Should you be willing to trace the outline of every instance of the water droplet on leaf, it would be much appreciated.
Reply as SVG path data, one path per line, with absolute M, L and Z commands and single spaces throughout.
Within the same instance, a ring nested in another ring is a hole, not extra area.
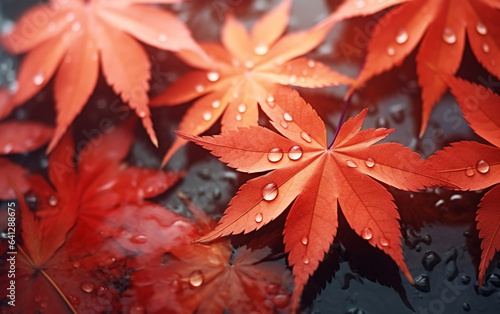
M 254 53 L 257 55 L 262 56 L 266 54 L 269 50 L 268 46 L 266 44 L 262 43 L 260 44 L 258 44 L 254 49 Z
M 366 228 L 362 231 L 361 236 L 362 238 L 366 240 L 368 240 L 372 239 L 373 235 L 373 233 L 371 229 L 370 228 Z
M 95 284 L 94 283 L 89 281 L 86 281 L 82 283 L 81 286 L 80 286 L 83 291 L 87 293 L 91 293 L 95 288 Z
M 350 160 L 349 160 L 347 161 L 346 162 L 347 166 L 351 168 L 356 168 L 358 167 L 356 163 L 354 161 Z
M 212 117 L 212 113 L 210 111 L 206 111 L 205 113 L 204 111 L 203 118 L 205 121 L 209 121 Z
M 262 212 L 261 214 L 260 212 L 256 214 L 255 218 L 255 222 L 260 223 L 262 222 L 263 218 Z
M 211 82 L 215 82 L 219 80 L 220 76 L 219 72 L 211 71 L 207 73 L 207 79 Z
M 395 55 L 395 51 L 394 47 L 390 46 L 389 46 L 386 51 L 389 56 L 393 56 Z
M 486 26 L 480 21 L 478 21 L 478 23 L 476 25 L 476 30 L 479 34 L 484 35 L 486 35 L 488 31 Z
M 301 242 L 303 245 L 307 245 L 308 243 L 308 238 L 309 237 L 306 236 L 302 237 Z
M 389 242 L 387 238 L 382 237 L 379 241 L 380 245 L 383 247 L 387 247 L 389 246 Z
M 247 108 L 245 104 L 240 104 L 237 109 L 238 111 L 238 112 L 242 113 L 246 112 Z
M 455 34 L 451 29 L 447 28 L 445 28 L 443 32 L 442 39 L 443 37 L 444 42 L 448 43 L 449 44 L 454 44 L 457 40 L 457 38 Z
M 204 277 L 202 272 L 200 270 L 196 270 L 192 272 L 189 277 L 189 282 L 192 287 L 198 287 L 202 285 L 204 281 Z
M 163 43 L 167 42 L 168 38 L 169 37 L 165 34 L 163 33 L 158 36 L 158 40 L 162 43 Z
M 293 119 L 291 115 L 287 112 L 286 111 L 283 115 L 283 119 L 288 122 L 294 121 L 293 120 Z
M 33 84 L 36 84 L 34 85 L 39 86 L 43 84 L 45 80 L 44 74 L 40 72 L 34 76 L 33 80 Z
M 306 255 L 303 259 L 303 263 L 307 265 L 307 263 L 308 265 L 310 261 L 308 257 Z
M 370 158 L 369 158 L 365 161 L 365 165 L 370 168 L 374 167 L 375 163 L 374 159 Z
M 204 90 L 205 89 L 203 85 L 199 84 L 195 86 L 195 91 L 199 93 L 203 92 Z
M 301 134 L 300 134 L 302 139 L 308 143 L 311 143 L 312 141 L 312 140 L 309 135 L 305 132 L 303 132 L 305 131 L 301 132 Z
M 490 52 L 490 47 L 486 42 L 482 44 L 482 48 L 483 52 L 488 53 Z
M 130 242 L 136 244 L 143 244 L 147 242 L 148 240 L 147 236 L 143 234 L 139 234 L 134 236 L 129 239 Z
M 474 175 L 474 171 L 472 167 L 467 167 L 467 169 L 465 171 L 466 176 L 471 177 Z
M 268 160 L 271 162 L 277 162 L 281 160 L 283 156 L 283 153 L 281 149 L 277 148 L 272 148 L 268 153 Z
M 292 147 L 291 147 L 288 152 L 288 158 L 295 161 L 300 159 L 302 157 L 303 153 L 303 151 L 301 147 L 297 145 L 296 145 Z
M 407 32 L 403 29 L 399 30 L 396 36 L 396 42 L 399 44 L 403 44 L 407 41 L 409 37 Z
M 54 195 L 51 195 L 48 200 L 49 205 L 52 206 L 56 206 L 58 203 L 58 197 Z
M 212 102 L 212 108 L 216 109 L 220 107 L 221 103 L 219 100 L 216 100 Z
M 486 161 L 482 160 L 481 160 L 477 162 L 476 167 L 477 171 L 483 174 L 485 174 L 489 171 L 490 167 L 488 163 Z
M 269 183 L 263 187 L 262 192 L 262 196 L 264 200 L 269 201 L 273 201 L 278 195 L 278 188 L 276 183 Z

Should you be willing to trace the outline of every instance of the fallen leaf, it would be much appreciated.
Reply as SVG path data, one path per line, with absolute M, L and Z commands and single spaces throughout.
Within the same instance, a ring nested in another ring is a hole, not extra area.
M 197 135 L 207 131 L 222 115 L 221 122 L 223 131 L 241 126 L 258 125 L 258 106 L 269 116 L 276 104 L 272 93 L 273 87 L 280 84 L 314 88 L 351 83 L 351 79 L 332 70 L 324 64 L 301 56 L 318 46 L 327 34 L 329 29 L 319 24 L 309 30 L 291 33 L 281 37 L 288 24 L 291 1 L 283 0 L 281 4 L 258 20 L 250 32 L 231 14 L 227 16 L 221 35 L 222 44 L 206 43 L 200 45 L 212 60 L 204 60 L 190 52 L 182 51 L 177 54 L 185 62 L 198 70 L 187 73 L 160 95 L 153 98 L 151 104 L 156 106 L 177 105 L 191 100 L 197 99 L 185 115 L 179 125 L 180 131 Z M 186 143 L 185 139 L 177 138 L 164 157 L 163 164 L 167 162 L 176 151 Z
M 292 90 L 286 87 L 279 87 L 274 94 L 275 102 L 282 111 L 270 111 L 271 123 L 282 135 L 262 127 L 254 126 L 226 131 L 220 135 L 200 137 L 179 133 L 184 138 L 194 142 L 208 150 L 230 166 L 240 171 L 252 173 L 272 170 L 272 172 L 250 180 L 242 186 L 230 204 L 215 230 L 198 240 L 202 242 L 210 241 L 222 236 L 240 233 L 246 233 L 259 229 L 276 218 L 293 202 L 285 224 L 284 236 L 285 248 L 295 276 L 295 288 L 292 308 L 296 307 L 305 284 L 329 250 L 337 231 L 337 202 L 352 229 L 361 237 L 390 256 L 398 265 L 411 283 L 412 278 L 403 260 L 400 236 L 399 216 L 391 194 L 379 183 L 370 177 L 402 190 L 417 190 L 444 182 L 415 152 L 396 143 L 373 144 L 383 139 L 393 131 L 384 128 L 360 130 L 367 111 L 363 111 L 357 116 L 347 121 L 340 130 L 333 144 L 327 147 L 326 130 L 323 122 L 312 108 Z
M 49 152 L 53 149 L 74 119 L 79 114 L 93 92 L 98 79 L 100 63 L 106 81 L 136 113 L 140 118 L 153 143 L 157 146 L 157 141 L 150 116 L 148 95 L 151 64 L 145 49 L 134 38 L 157 48 L 171 51 L 188 50 L 202 58 L 204 54 L 193 40 L 188 29 L 175 15 L 159 8 L 141 3 L 170 3 L 179 1 L 137 1 L 95 0 L 90 1 L 72 0 L 63 2 L 54 0 L 47 4 L 38 4 L 23 15 L 10 33 L 3 36 L 1 41 L 4 48 L 14 54 L 27 53 L 20 67 L 18 77 L 18 89 L 1 115 L 6 116 L 13 108 L 24 103 L 36 94 L 55 76 L 54 88 L 57 116 L 57 127 L 48 148 Z
M 471 49 L 481 65 L 496 77 L 500 79 L 500 27 L 498 23 L 500 16 L 499 5 L 493 1 L 471 0 L 458 1 L 446 0 L 435 1 L 427 0 L 360 1 L 356 0 L 346 0 L 328 19 L 331 26 L 339 20 L 359 16 L 367 16 L 388 9 L 373 29 L 372 36 L 367 48 L 367 55 L 363 66 L 355 82 L 351 87 L 351 92 L 360 87 L 373 77 L 397 66 L 419 45 L 418 52 L 416 57 L 418 81 L 422 89 L 422 118 L 420 136 L 424 134 L 433 107 L 447 89 L 447 84 L 441 77 L 454 75 L 460 66 L 467 36 Z
M 451 91 L 455 97 L 466 120 L 475 132 L 494 146 L 471 141 L 465 141 L 453 143 L 449 146 L 437 152 L 428 159 L 430 165 L 434 167 L 441 175 L 454 184 L 461 190 L 479 190 L 494 186 L 483 197 L 479 205 L 476 219 L 479 236 L 482 240 L 481 245 L 481 260 L 479 266 L 478 283 L 482 285 L 487 268 L 496 251 L 500 250 L 500 213 L 498 209 L 500 204 L 500 180 L 500 106 L 500 96 L 486 88 L 460 79 L 450 77 L 448 81 Z

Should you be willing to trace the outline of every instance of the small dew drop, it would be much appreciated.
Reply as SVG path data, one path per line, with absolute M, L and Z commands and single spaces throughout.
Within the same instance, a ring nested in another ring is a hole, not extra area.
M 309 237 L 306 236 L 302 237 L 301 242 L 303 245 L 307 245 L 308 243 L 308 238 Z
M 277 184 L 272 182 L 273 183 L 269 183 L 263 187 L 262 192 L 262 196 L 264 200 L 269 201 L 273 201 L 278 195 L 278 189 Z
M 143 244 L 147 242 L 148 240 L 147 236 L 143 234 L 139 234 L 137 235 L 133 236 L 128 240 L 132 243 L 137 244 Z
M 203 92 L 205 88 L 203 85 L 199 84 L 195 86 L 195 91 L 199 93 Z
M 486 35 L 488 32 L 487 28 L 482 22 L 478 21 L 478 23 L 476 25 L 476 30 L 479 34 L 484 35 Z
M 308 63 L 308 67 L 313 68 L 316 66 L 316 62 L 313 60 L 309 60 Z
M 489 171 L 490 167 L 488 163 L 486 161 L 482 160 L 481 160 L 477 162 L 476 167 L 477 171 L 483 174 L 485 174 Z
M 465 171 L 466 176 L 471 177 L 474 175 L 474 169 L 472 167 L 468 167 Z
M 82 283 L 80 287 L 81 287 L 82 291 L 87 292 L 85 293 L 90 293 L 95 289 L 95 285 L 94 283 L 89 281 L 86 281 Z
M 39 86 L 43 84 L 45 80 L 45 78 L 43 74 L 43 73 L 40 72 L 34 76 L 33 80 L 33 84 L 36 84 L 34 85 Z
M 284 121 L 281 121 L 280 123 L 281 127 L 285 128 L 284 129 L 288 128 L 288 123 Z
M 482 44 L 482 48 L 483 52 L 488 53 L 490 52 L 490 47 L 486 42 Z
M 382 247 L 386 247 L 389 246 L 389 242 L 387 238 L 382 237 L 379 242 Z
M 399 44 L 403 44 L 407 41 L 409 37 L 407 32 L 403 29 L 399 30 L 396 36 L 396 42 Z
M 260 223 L 262 222 L 263 218 L 262 212 L 261 214 L 260 212 L 256 214 L 255 218 L 255 222 Z
M 349 160 L 347 161 L 346 162 L 347 166 L 351 168 L 356 168 L 358 167 L 356 163 L 354 161 L 350 160 Z
M 277 148 L 272 148 L 268 153 L 268 160 L 271 162 L 277 162 L 281 160 L 283 156 L 283 153 L 281 149 Z
M 288 122 L 294 121 L 293 120 L 293 119 L 291 115 L 287 112 L 286 111 L 283 115 L 284 120 Z
M 242 113 L 246 112 L 247 108 L 245 104 L 240 104 L 237 108 L 238 112 Z
M 244 64 L 247 69 L 252 69 L 254 66 L 254 62 L 250 60 L 246 60 Z
M 242 115 L 241 114 L 237 114 L 235 118 L 237 122 L 238 121 L 241 121 L 242 119 Z
M 365 161 L 365 165 L 370 168 L 374 167 L 375 163 L 374 159 L 370 158 L 369 158 Z
M 295 161 L 300 159 L 302 157 L 303 153 L 303 151 L 301 147 L 297 145 L 295 145 L 290 148 L 288 152 L 288 158 Z
M 211 82 L 215 82 L 219 80 L 220 76 L 219 72 L 211 71 L 207 73 L 207 79 Z
M 308 257 L 306 255 L 303 259 L 303 263 L 307 265 L 307 263 L 308 265 L 310 261 Z
M 266 102 L 270 108 L 274 108 L 275 106 L 274 97 L 272 95 L 268 95 L 267 99 L 266 97 Z
M 192 272 L 189 277 L 189 284 L 193 287 L 199 287 L 203 284 L 204 280 L 204 278 L 203 274 L 200 270 L 196 270 Z
M 355 2 L 355 4 L 356 8 L 360 9 L 364 8 L 366 4 L 364 0 L 359 0 Z
M 207 111 L 203 113 L 203 120 L 208 121 L 212 119 L 212 113 L 209 111 Z
M 165 34 L 163 33 L 158 36 L 158 40 L 162 43 L 163 43 L 167 42 L 168 38 L 169 37 Z
M 291 75 L 289 79 L 289 83 L 291 84 L 295 84 L 297 81 L 297 76 L 295 75 Z
M 268 46 L 266 44 L 262 43 L 258 45 L 254 48 L 254 53 L 257 55 L 262 56 L 266 54 L 269 50 Z
M 79 268 L 81 265 L 80 261 L 76 260 L 73 262 L 73 267 L 75 268 Z
M 59 200 L 58 200 L 57 196 L 53 195 L 51 195 L 48 200 L 49 205 L 51 206 L 55 206 L 57 205 Z
M 366 228 L 362 231 L 361 235 L 363 239 L 368 240 L 372 239 L 373 235 L 373 233 L 371 229 L 370 228 Z
M 234 99 L 237 99 L 239 96 L 238 90 L 234 90 L 236 91 L 233 91 L 232 96 Z
M 447 28 L 445 28 L 443 32 L 442 39 L 443 37 L 444 42 L 448 43 L 449 44 L 454 44 L 457 40 L 457 38 L 455 34 L 451 29 Z
M 72 24 L 72 27 L 71 27 L 74 32 L 76 32 L 80 30 L 81 28 L 81 24 L 80 22 L 76 22 Z
M 389 46 L 386 51 L 389 56 L 393 56 L 395 55 L 395 51 L 394 47 L 390 46 Z
M 65 19 L 66 17 L 66 21 L 70 22 L 74 20 L 75 18 L 75 14 L 73 12 L 69 12 L 68 14 L 67 12 Z
M 302 131 L 300 135 L 302 139 L 308 143 L 311 143 L 312 141 L 312 140 L 309 135 L 306 132 Z
M 221 103 L 219 100 L 214 100 L 216 101 L 213 101 L 211 105 L 212 105 L 212 108 L 216 109 L 220 107 Z

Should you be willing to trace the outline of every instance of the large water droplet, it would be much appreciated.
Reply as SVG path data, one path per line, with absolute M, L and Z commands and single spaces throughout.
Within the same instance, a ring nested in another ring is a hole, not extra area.
M 370 168 L 374 167 L 375 163 L 375 162 L 373 158 L 369 158 L 365 161 L 365 165 Z
M 431 271 L 432 271 L 435 266 L 441 261 L 441 258 L 436 252 L 432 251 L 427 251 L 424 255 L 422 260 L 422 264 L 426 270 Z
M 307 245 L 308 243 L 308 238 L 309 237 L 306 236 L 302 237 L 301 242 L 303 245 Z
M 479 22 L 476 25 L 476 30 L 479 34 L 484 35 L 486 35 L 488 32 L 487 28 L 481 21 L 477 21 Z
M 444 41 L 445 42 L 449 44 L 454 44 L 457 40 L 457 38 L 455 34 L 451 29 L 447 28 L 445 28 L 443 32 L 442 37 Z
M 288 152 L 288 158 L 295 161 L 300 159 L 302 157 L 303 153 L 303 151 L 301 147 L 297 145 L 296 145 L 292 147 L 291 147 Z
M 307 265 L 307 263 L 308 265 L 310 261 L 308 257 L 306 256 L 304 256 L 303 261 L 303 263 Z
M 207 79 L 211 82 L 215 82 L 219 80 L 220 76 L 219 72 L 211 71 L 207 73 Z
M 356 168 L 358 167 L 356 163 L 355 162 L 351 160 L 347 160 L 346 163 L 347 166 L 351 168 Z
M 254 53 L 257 55 L 261 56 L 265 55 L 269 51 L 269 47 L 265 44 L 263 43 L 259 43 L 254 49 Z
M 372 239 L 373 235 L 373 233 L 371 229 L 367 227 L 368 228 L 366 228 L 362 231 L 361 236 L 363 239 L 368 240 Z
M 490 47 L 485 41 L 482 45 L 482 48 L 483 52 L 488 53 L 490 52 Z
M 143 244 L 147 242 L 148 240 L 147 236 L 143 234 L 138 234 L 133 236 L 128 240 L 132 243 L 137 244 Z
M 277 162 L 281 160 L 283 156 L 283 153 L 281 149 L 277 148 L 272 148 L 268 153 L 268 160 L 271 162 Z
M 489 164 L 485 161 L 483 160 L 481 160 L 477 162 L 476 167 L 477 171 L 483 174 L 487 173 L 488 172 L 490 168 Z
M 204 281 L 204 277 L 203 273 L 199 270 L 196 270 L 192 272 L 189 277 L 189 284 L 193 287 L 198 287 L 202 285 Z
M 475 173 L 473 168 L 471 167 L 467 167 L 467 169 L 465 171 L 465 175 L 469 177 L 472 177 L 474 174 Z
M 276 183 L 269 183 L 263 187 L 262 192 L 262 196 L 264 200 L 269 201 L 273 201 L 278 195 L 278 187 Z
M 95 288 L 95 283 L 94 283 L 90 281 L 86 281 L 82 283 L 81 286 L 80 286 L 83 291 L 87 293 L 91 293 Z
M 212 118 L 212 113 L 209 111 L 207 111 L 203 113 L 203 120 L 208 121 Z
M 247 108 L 245 104 L 240 104 L 237 108 L 238 112 L 242 113 L 246 112 Z
M 408 41 L 409 36 L 407 32 L 403 29 L 400 29 L 396 35 L 396 42 L 399 44 L 403 44 Z
M 395 51 L 394 47 L 390 46 L 389 46 L 386 51 L 386 52 L 389 56 L 393 56 L 395 55 Z
M 309 133 L 307 133 L 303 131 L 300 135 L 302 139 L 308 143 L 311 143 L 312 141 L 312 140 L 308 134 Z
M 212 102 L 212 108 L 216 109 L 220 107 L 221 103 L 219 100 L 216 100 Z
M 42 72 L 38 72 L 33 78 L 33 84 L 36 84 L 34 85 L 39 86 L 43 84 L 45 80 L 45 77 L 43 73 Z
M 163 43 L 167 42 L 168 38 L 169 37 L 165 34 L 163 33 L 158 36 L 158 40 L 162 43 Z
M 388 247 L 389 245 L 389 240 L 387 238 L 383 237 L 381 238 L 380 238 L 379 242 L 382 247 Z
M 263 217 L 262 212 L 261 214 L 260 212 L 256 214 L 255 218 L 255 222 L 260 223 L 263 221 Z
M 58 204 L 58 200 L 59 201 L 57 196 L 53 195 L 51 195 L 48 200 L 49 205 L 51 206 L 55 206 Z

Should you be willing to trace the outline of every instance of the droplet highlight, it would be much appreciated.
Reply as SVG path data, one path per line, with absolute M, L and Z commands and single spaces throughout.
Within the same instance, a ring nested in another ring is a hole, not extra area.
M 211 82 L 215 82 L 219 80 L 220 76 L 219 72 L 211 71 L 207 73 L 207 79 Z
M 457 38 L 455 34 L 451 29 L 447 28 L 445 28 L 443 32 L 443 33 L 442 37 L 444 42 L 448 44 L 454 44 L 457 40 Z
M 58 200 L 59 201 L 57 196 L 53 195 L 51 195 L 48 200 L 49 205 L 54 207 L 55 206 L 58 204 Z
M 82 291 L 86 292 L 87 293 L 91 293 L 95 288 L 95 283 L 94 283 L 90 281 L 86 281 L 82 283 L 80 287 L 81 287 Z
M 240 104 L 237 108 L 238 112 L 242 113 L 246 112 L 247 108 L 245 104 Z
M 199 287 L 203 284 L 204 280 L 204 278 L 203 274 L 200 270 L 196 270 L 192 272 L 189 277 L 189 284 L 193 287 Z
M 350 160 L 348 160 L 347 162 L 346 160 L 346 165 L 351 168 L 356 168 L 358 167 L 356 163 L 354 161 Z
M 288 122 L 294 121 L 293 120 L 293 119 L 291 115 L 287 112 L 286 111 L 283 115 L 283 119 Z
M 208 121 L 212 119 L 212 113 L 209 111 L 207 111 L 203 113 L 203 120 Z
M 143 234 L 139 234 L 134 236 L 129 239 L 130 242 L 136 244 L 143 244 L 147 242 L 148 240 L 147 236 Z
M 216 101 L 213 101 L 211 105 L 212 105 L 212 108 L 216 109 L 220 107 L 221 103 L 219 100 L 214 100 Z
M 244 64 L 247 69 L 252 69 L 254 66 L 254 62 L 250 60 L 246 60 Z
M 468 167 L 465 171 L 465 175 L 469 177 L 472 177 L 474 174 L 474 169 L 472 167 Z
M 399 30 L 396 36 L 396 42 L 399 44 L 403 44 L 408 41 L 409 36 L 407 32 L 405 30 L 401 29 L 402 30 Z
M 158 40 L 162 43 L 163 43 L 167 42 L 168 38 L 169 37 L 165 34 L 163 33 L 158 36 Z
M 490 47 L 487 43 L 483 43 L 482 46 L 482 48 L 483 52 L 488 53 L 490 52 Z
M 481 21 L 478 21 L 477 25 L 476 23 L 476 31 L 481 35 L 486 35 L 488 32 L 487 28 Z
M 39 86 L 43 84 L 45 80 L 45 78 L 43 74 L 43 73 L 39 72 L 41 73 L 36 74 L 33 79 L 33 84 L 36 84 L 34 85 Z
M 289 84 L 295 84 L 297 81 L 297 76 L 295 75 L 291 75 L 289 79 Z
M 370 228 L 366 228 L 362 231 L 361 235 L 364 240 L 369 240 L 373 238 L 373 233 L 371 229 Z
M 310 261 L 308 257 L 306 255 L 303 259 L 303 263 L 307 265 L 308 263 L 309 265 Z
M 254 49 L 254 53 L 257 55 L 262 56 L 266 54 L 269 50 L 269 48 L 266 44 L 262 43 L 260 44 L 258 44 Z
M 389 46 L 386 51 L 389 56 L 393 56 L 395 55 L 395 51 L 394 47 L 390 46 Z
M 281 160 L 283 156 L 283 153 L 281 149 L 277 148 L 273 148 L 268 152 L 268 156 L 267 156 L 269 161 L 275 163 L 273 162 L 277 162 Z
M 312 141 L 311 137 L 308 135 L 309 134 L 303 131 L 300 135 L 302 139 L 308 143 L 311 143 Z
M 382 247 L 388 247 L 389 245 L 389 240 L 386 238 L 382 237 L 379 242 Z
M 309 60 L 307 64 L 308 64 L 308 67 L 313 68 L 316 66 L 316 62 L 313 60 Z
M 203 85 L 199 84 L 195 86 L 195 91 L 199 93 L 203 92 L 204 90 L 205 89 Z
M 375 163 L 375 162 L 373 158 L 369 158 L 365 161 L 365 165 L 369 168 L 370 168 L 374 167 Z
M 364 8 L 366 4 L 364 0 L 359 0 L 355 2 L 355 4 L 356 8 L 360 9 Z
M 261 223 L 263 221 L 263 217 L 262 213 L 257 213 L 255 217 L 255 222 L 257 223 Z
M 485 174 L 489 171 L 490 167 L 488 163 L 486 161 L 482 160 L 481 160 L 477 162 L 476 167 L 477 171 L 483 174 Z
M 301 242 L 303 245 L 307 245 L 308 243 L 308 238 L 309 237 L 306 236 L 302 237 Z
M 294 161 L 298 160 L 302 157 L 303 153 L 303 151 L 301 147 L 297 145 L 295 145 L 290 148 L 288 152 L 288 157 L 289 159 Z
M 278 195 L 278 187 L 276 183 L 269 183 L 265 185 L 262 190 L 262 196 L 265 201 L 271 201 L 275 200 Z

